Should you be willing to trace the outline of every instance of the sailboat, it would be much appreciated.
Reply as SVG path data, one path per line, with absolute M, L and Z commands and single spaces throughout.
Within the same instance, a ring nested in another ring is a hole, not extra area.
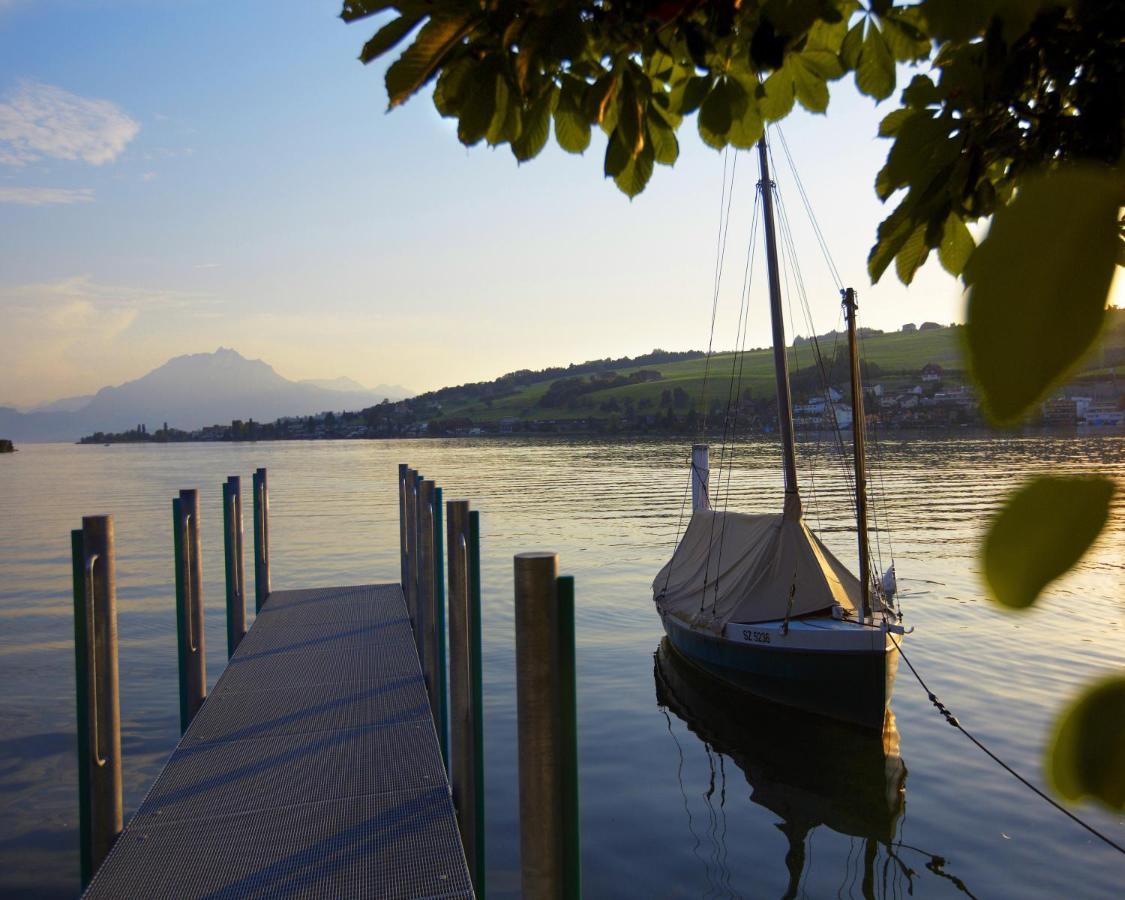
M 811 832 L 820 827 L 865 841 L 863 883 L 872 881 L 875 852 L 881 844 L 890 855 L 905 808 L 906 767 L 900 753 L 900 741 L 893 714 L 889 712 L 882 732 L 862 730 L 819 716 L 801 713 L 751 698 L 741 704 L 739 692 L 713 684 L 713 680 L 682 660 L 664 639 L 655 654 L 654 675 L 657 704 L 673 713 L 711 750 L 732 760 L 742 771 L 751 789 L 750 800 L 773 813 L 788 845 L 784 860 L 790 876 L 785 897 L 800 896 Z M 738 703 L 740 715 L 732 716 L 729 709 Z
M 709 492 L 708 447 L 699 443 L 693 447 L 691 470 L 693 515 L 673 554 L 653 581 L 654 601 L 672 647 L 688 661 L 718 679 L 763 698 L 882 731 L 897 666 L 896 639 L 906 632 L 889 599 L 893 569 L 881 580 L 875 578 L 868 541 L 864 410 L 856 332 L 856 294 L 850 287 L 842 291 L 850 361 L 855 501 L 859 564 L 857 576 L 832 554 L 805 522 L 798 488 L 792 401 L 789 381 L 769 155 L 764 134 L 757 144 L 780 433 L 783 453 L 784 501 L 781 513 L 753 515 L 712 508 Z

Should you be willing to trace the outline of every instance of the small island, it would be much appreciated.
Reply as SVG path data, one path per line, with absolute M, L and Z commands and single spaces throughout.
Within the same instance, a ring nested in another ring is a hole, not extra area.
M 7 439 L 0 439 L 0 453 L 11 453 L 16 451 L 12 441 Z

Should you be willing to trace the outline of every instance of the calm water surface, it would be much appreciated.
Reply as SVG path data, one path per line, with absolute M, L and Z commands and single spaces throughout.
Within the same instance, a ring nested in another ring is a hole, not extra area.
M 941 720 L 902 666 L 893 702 L 897 731 L 874 741 L 758 704 L 732 701 L 659 651 L 662 631 L 651 601 L 651 579 L 673 549 L 687 485 L 687 443 L 483 440 L 89 447 L 28 445 L 0 463 L 0 893 L 20 897 L 73 896 L 78 886 L 73 650 L 69 533 L 83 514 L 113 513 L 117 530 L 121 687 L 127 811 L 135 808 L 179 736 L 170 499 L 180 487 L 202 488 L 208 676 L 212 684 L 225 664 L 220 485 L 227 475 L 269 466 L 274 588 L 398 580 L 396 464 L 406 460 L 482 511 L 489 886 L 493 897 L 519 894 L 511 555 L 529 549 L 557 550 L 563 572 L 576 575 L 584 887 L 590 897 L 1030 897 L 1120 897 L 1125 860 L 1031 795 Z M 1111 472 L 1125 488 L 1125 438 L 969 438 L 884 442 L 874 492 L 885 496 L 878 543 L 885 563 L 894 552 L 907 622 L 917 626 L 906 652 L 965 725 L 1019 769 L 1040 782 L 1043 736 L 1063 702 L 1086 680 L 1124 664 L 1125 494 L 1097 547 L 1032 613 L 1000 613 L 982 597 L 974 556 L 983 524 L 1004 490 L 1035 471 Z M 807 441 L 801 447 L 808 520 L 839 557 L 854 560 L 848 496 L 826 447 Z M 780 509 L 779 451 L 771 442 L 740 443 L 717 494 L 733 509 L 755 512 Z M 1081 814 L 1122 843 L 1125 820 L 1087 807 Z

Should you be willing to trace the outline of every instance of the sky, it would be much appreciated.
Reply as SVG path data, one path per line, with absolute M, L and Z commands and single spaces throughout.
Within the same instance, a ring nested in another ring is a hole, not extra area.
M 754 154 L 723 155 L 703 145 L 690 118 L 680 132 L 681 156 L 674 168 L 659 167 L 645 192 L 630 202 L 601 172 L 604 138 L 576 157 L 550 144 L 537 159 L 518 166 L 507 147 L 461 147 L 452 121 L 440 119 L 427 93 L 388 114 L 382 62 L 365 67 L 355 59 L 378 20 L 347 25 L 338 18 L 340 0 L 284 0 L 233 3 L 201 0 L 0 0 L 0 404 L 32 405 L 136 378 L 175 355 L 232 347 L 294 379 L 349 376 L 365 384 L 394 383 L 421 390 L 495 377 L 508 371 L 662 350 L 705 349 L 709 344 L 720 223 L 728 221 L 714 347 L 734 347 L 757 175 Z M 859 292 L 860 324 L 890 330 L 908 322 L 964 320 L 960 286 L 931 259 L 907 290 L 889 274 L 873 287 L 866 274 L 866 258 L 884 209 L 872 186 L 890 144 L 875 135 L 885 112 L 842 80 L 835 83 L 827 117 L 799 113 L 784 121 L 785 137 L 841 277 Z M 840 324 L 838 292 L 815 245 L 790 174 L 783 166 L 775 175 L 791 220 L 814 327 L 821 333 Z M 769 324 L 760 262 L 751 295 L 747 346 L 768 346 Z M 809 331 L 796 300 L 790 334 Z M 733 170 L 729 221 L 719 212 Z

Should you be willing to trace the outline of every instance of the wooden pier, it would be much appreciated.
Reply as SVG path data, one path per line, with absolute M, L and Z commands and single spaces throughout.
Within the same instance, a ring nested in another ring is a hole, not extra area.
M 404 596 L 398 584 L 272 592 L 154 785 L 90 883 L 87 897 L 473 897 L 473 892 Z
M 268 492 L 264 468 L 253 479 L 255 622 L 246 632 L 241 479 L 232 475 L 222 487 L 228 664 L 209 696 L 205 669 L 199 491 L 184 489 L 172 502 L 181 739 L 127 828 L 123 823 L 114 528 L 111 516 L 90 516 L 71 534 L 74 603 L 81 874 L 88 898 L 235 898 L 274 897 L 484 898 L 486 894 L 481 643 L 480 518 L 464 499 L 443 504 L 442 489 L 403 463 L 398 478 L 402 583 L 276 591 L 270 588 Z M 536 900 L 580 898 L 573 578 L 558 576 L 555 553 L 517 554 L 515 590 L 523 894 Z

